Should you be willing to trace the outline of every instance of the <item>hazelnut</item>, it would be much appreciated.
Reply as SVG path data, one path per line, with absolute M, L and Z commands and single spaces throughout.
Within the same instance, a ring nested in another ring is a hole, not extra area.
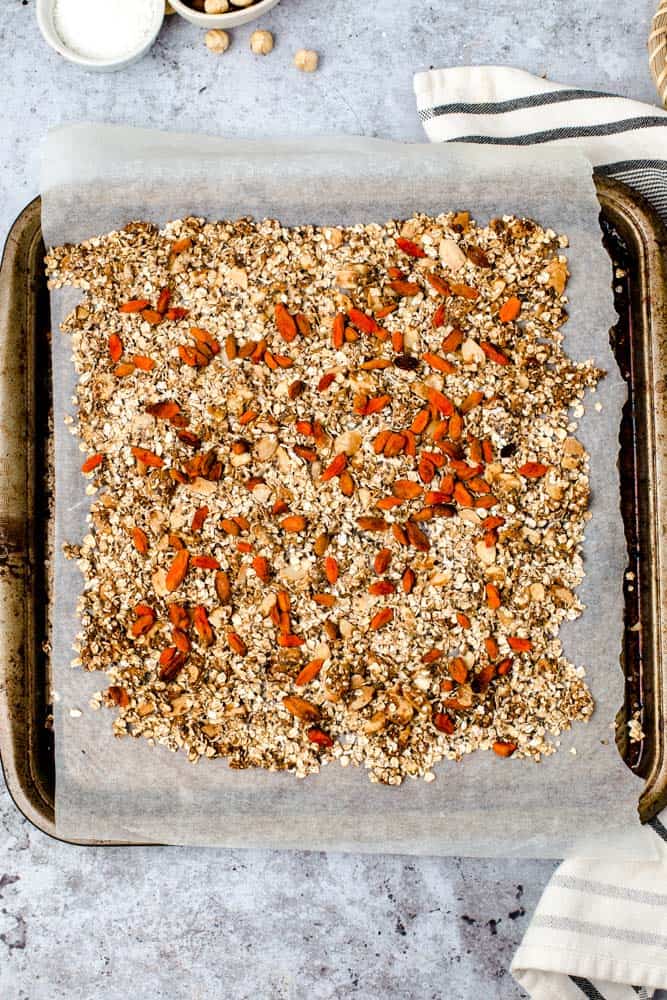
M 210 29 L 205 36 L 205 42 L 208 50 L 216 54 L 222 54 L 229 48 L 230 42 L 230 36 L 226 31 L 219 29 Z
M 215 15 L 224 13 L 229 10 L 229 4 L 228 0 L 205 0 L 204 7 L 205 13 Z
M 274 45 L 274 41 L 272 33 L 266 30 L 255 30 L 250 37 L 250 47 L 252 52 L 257 55 L 268 55 L 273 49 Z
M 318 54 L 313 50 L 299 49 L 294 57 L 294 64 L 296 68 L 304 72 L 314 72 L 318 67 L 318 63 L 319 59 Z

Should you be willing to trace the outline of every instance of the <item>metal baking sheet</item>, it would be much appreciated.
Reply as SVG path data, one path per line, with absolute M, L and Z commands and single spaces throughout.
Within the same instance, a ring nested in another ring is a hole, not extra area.
M 9 790 L 21 811 L 43 831 L 53 835 L 55 774 L 53 740 L 50 726 L 48 554 L 51 534 L 49 460 L 51 441 L 48 301 L 43 273 L 39 199 L 20 215 L 7 240 L 0 275 L 0 588 L 1 599 L 0 628 L 4 667 L 0 671 L 0 753 Z M 663 617 L 662 542 L 667 514 L 659 490 L 667 448 L 663 387 L 666 362 L 664 232 L 650 209 L 628 189 L 605 179 L 598 186 L 609 250 L 627 274 L 617 284 L 617 303 L 622 314 L 615 334 L 617 359 L 630 388 L 621 436 L 622 495 L 631 577 L 626 580 L 626 622 L 623 659 L 626 676 L 626 698 L 617 720 L 618 746 L 628 764 L 645 782 L 639 804 L 640 817 L 646 822 L 667 804 L 667 764 L 665 757 L 667 706 L 667 669 L 664 662 L 666 627 Z M 627 720 L 638 712 L 644 736 L 639 742 L 627 741 Z

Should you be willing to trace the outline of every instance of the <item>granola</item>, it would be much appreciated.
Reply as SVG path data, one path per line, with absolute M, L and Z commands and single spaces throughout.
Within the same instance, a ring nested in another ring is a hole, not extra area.
M 95 703 L 119 708 L 112 729 L 200 757 L 227 757 L 232 768 L 255 766 L 307 775 L 329 759 L 367 767 L 371 780 L 397 784 L 406 776 L 433 779 L 433 764 L 481 749 L 536 759 L 555 750 L 553 737 L 594 710 L 582 670 L 565 659 L 558 628 L 583 612 L 575 590 L 583 577 L 581 548 L 588 511 L 588 459 L 568 412 L 603 375 L 592 363 L 575 363 L 563 352 L 567 239 L 528 220 L 506 216 L 482 227 L 460 212 L 349 228 L 283 227 L 279 222 L 176 220 L 161 229 L 142 221 L 78 245 L 55 248 L 46 257 L 51 287 L 79 286 L 84 299 L 62 326 L 71 337 L 77 373 L 78 431 L 92 503 L 89 534 L 71 550 L 84 576 L 78 665 L 107 673 L 111 684 Z

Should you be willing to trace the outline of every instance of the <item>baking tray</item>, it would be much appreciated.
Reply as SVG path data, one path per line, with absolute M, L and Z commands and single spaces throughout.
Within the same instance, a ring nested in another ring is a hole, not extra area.
M 52 543 L 52 430 L 49 302 L 44 273 L 39 199 L 33 200 L 20 215 L 9 233 L 0 267 L 0 756 L 7 786 L 16 806 L 37 828 L 55 837 L 54 805 L 55 777 L 49 646 L 50 550 Z M 605 243 L 619 270 L 614 286 L 619 321 L 612 334 L 615 353 L 629 391 L 620 434 L 621 499 L 628 547 L 628 570 L 625 581 L 625 622 L 622 663 L 626 678 L 625 699 L 616 719 L 616 744 L 629 767 L 645 781 L 638 808 L 642 823 L 652 819 L 667 803 L 667 579 L 663 565 L 667 557 L 667 508 L 661 489 L 667 467 L 667 233 L 648 203 L 625 186 L 608 178 L 596 178 Z M 636 716 L 644 735 L 637 741 L 629 740 L 627 722 Z

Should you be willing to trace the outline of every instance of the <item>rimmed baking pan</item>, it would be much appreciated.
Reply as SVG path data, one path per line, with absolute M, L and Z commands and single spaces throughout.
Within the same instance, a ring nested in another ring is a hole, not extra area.
M 55 778 L 49 650 L 49 557 L 52 535 L 51 479 L 50 314 L 44 272 L 39 199 L 35 199 L 18 217 L 8 237 L 0 269 L 0 755 L 7 785 L 18 808 L 41 830 L 55 836 L 54 806 Z M 628 571 L 625 582 L 625 624 L 622 663 L 626 675 L 625 699 L 617 718 L 617 745 L 628 766 L 645 781 L 638 808 L 643 823 L 655 816 L 667 803 L 667 605 L 663 564 L 667 558 L 667 505 L 660 492 L 667 464 L 667 235 L 656 215 L 641 198 L 619 183 L 601 177 L 597 181 L 606 244 L 618 270 L 614 288 L 620 320 L 612 334 L 617 361 L 630 390 L 620 433 L 621 497 L 628 548 Z M 635 720 L 630 734 L 627 722 Z

